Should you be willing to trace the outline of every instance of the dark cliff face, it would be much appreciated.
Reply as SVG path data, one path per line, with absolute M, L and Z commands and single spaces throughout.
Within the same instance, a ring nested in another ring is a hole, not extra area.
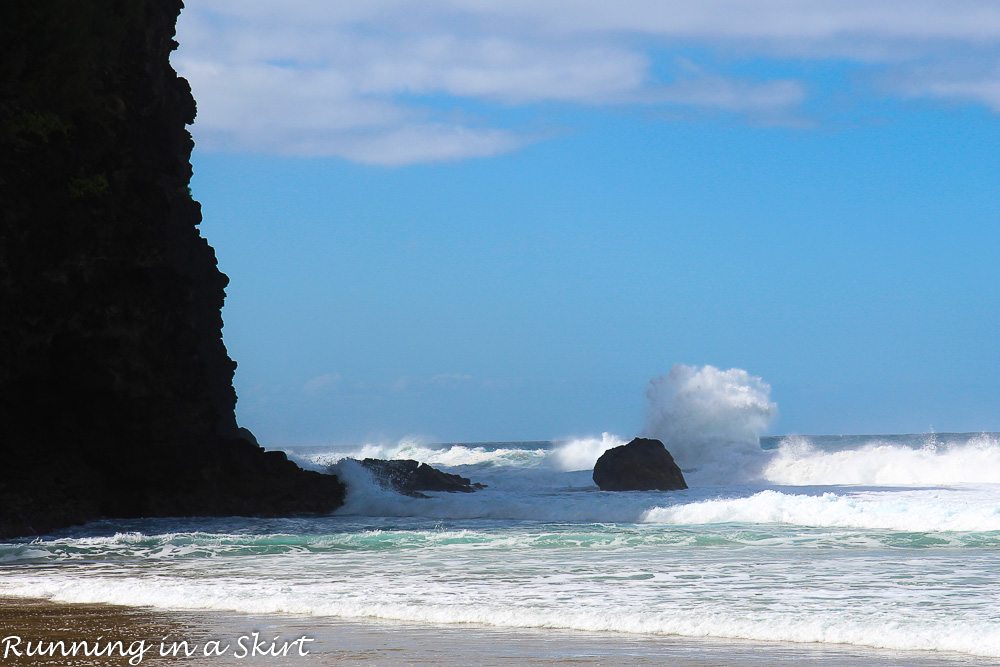
M 199 233 L 200 207 L 189 194 L 191 138 L 185 126 L 193 121 L 196 107 L 188 85 L 168 64 L 181 0 L 104 0 L 95 2 L 7 0 L 0 13 L 0 281 L 0 534 L 30 533 L 100 516 L 191 514 L 265 514 L 330 510 L 341 504 L 343 489 L 334 477 L 303 472 L 278 454 L 267 454 L 239 436 L 234 417 L 233 363 L 223 345 L 221 311 L 227 279 L 218 269 L 214 251 Z

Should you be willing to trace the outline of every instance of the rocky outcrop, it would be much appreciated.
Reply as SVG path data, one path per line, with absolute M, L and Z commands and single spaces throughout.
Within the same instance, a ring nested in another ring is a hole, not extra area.
M 447 473 L 415 460 L 386 460 L 367 458 L 358 462 L 370 471 L 375 479 L 386 488 L 390 488 L 402 494 L 417 497 L 428 497 L 422 491 L 464 492 L 468 493 L 485 488 L 484 484 L 474 483 L 469 479 L 456 474 Z
M 661 441 L 654 439 L 636 438 L 627 444 L 609 449 L 602 454 L 594 466 L 593 479 L 601 490 L 612 491 L 647 490 L 678 490 L 688 488 L 682 472 Z
M 29 534 L 101 516 L 221 514 L 270 514 L 329 511 L 342 504 L 343 488 L 336 478 L 300 470 L 280 454 L 266 453 L 236 428 L 232 379 L 235 366 L 223 345 L 221 310 L 228 278 L 218 270 L 214 251 L 199 234 L 200 206 L 189 194 L 191 138 L 185 127 L 194 120 L 195 104 L 188 85 L 168 64 L 181 0 L 109 0 L 105 2 L 8 0 L 0 8 L 0 200 L 0 535 Z

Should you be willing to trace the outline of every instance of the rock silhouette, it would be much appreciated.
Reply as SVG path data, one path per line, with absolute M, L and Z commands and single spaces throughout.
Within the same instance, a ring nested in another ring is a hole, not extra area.
M 0 463 L 0 535 L 32 534 L 102 516 L 265 514 L 330 511 L 342 504 L 343 487 L 335 477 L 301 470 L 279 453 L 266 453 L 236 428 L 233 377 L 235 366 L 223 345 L 221 312 L 228 278 L 218 270 L 214 251 L 199 233 L 200 207 L 189 192 L 193 141 L 185 126 L 195 119 L 195 103 L 187 84 L 168 63 L 181 0 L 114 0 L 103 2 L 10 0 L 0 4 L 0 35 L 5 53 L 0 62 Z
M 678 490 L 688 488 L 682 472 L 661 441 L 654 439 L 636 438 L 627 444 L 609 449 L 600 456 L 595 465 L 592 478 L 601 490 L 612 491 L 647 490 Z
M 386 460 L 367 458 L 358 462 L 370 471 L 379 483 L 402 494 L 417 497 L 427 497 L 422 491 L 471 492 L 485 488 L 484 484 L 472 483 L 470 479 L 456 474 L 447 473 L 415 460 Z

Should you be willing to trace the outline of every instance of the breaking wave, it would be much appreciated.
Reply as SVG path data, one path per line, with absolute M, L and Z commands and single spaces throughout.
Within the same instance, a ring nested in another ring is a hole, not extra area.
M 880 485 L 889 486 L 948 485 L 974 483 L 1000 483 L 1000 439 L 996 434 L 957 435 L 954 440 L 941 442 L 937 436 L 918 436 L 909 445 L 876 438 L 855 448 L 836 451 L 823 450 L 808 438 L 797 436 L 784 439 L 763 468 L 763 478 L 772 483 L 791 485 Z
M 298 581 L 255 582 L 226 578 L 220 581 L 200 581 L 177 576 L 154 578 L 92 576 L 83 581 L 61 576 L 48 577 L 24 575 L 2 587 L 6 595 L 40 597 L 62 602 L 137 605 L 163 609 L 234 611 L 253 614 L 282 614 L 349 619 L 381 619 L 437 624 L 470 624 L 508 628 L 557 628 L 587 631 L 815 643 L 829 643 L 901 650 L 955 651 L 973 655 L 1000 657 L 1000 635 L 994 622 L 981 618 L 936 618 L 928 614 L 887 619 L 881 615 L 886 609 L 866 610 L 863 604 L 855 608 L 761 609 L 748 614 L 746 609 L 726 609 L 688 599 L 679 591 L 684 603 L 650 600 L 650 609 L 609 607 L 612 602 L 625 603 L 617 596 L 606 603 L 590 600 L 577 604 L 532 602 L 534 597 L 547 592 L 543 582 L 530 581 L 529 590 L 508 589 L 505 595 L 458 595 L 450 587 L 437 591 L 427 591 L 421 600 L 407 599 L 403 594 L 377 586 L 374 577 L 363 575 L 354 584 L 368 586 L 366 594 L 344 594 L 336 585 Z M 633 578 L 618 581 L 627 592 L 629 583 L 644 583 Z M 789 599 L 798 601 L 795 591 L 788 591 Z

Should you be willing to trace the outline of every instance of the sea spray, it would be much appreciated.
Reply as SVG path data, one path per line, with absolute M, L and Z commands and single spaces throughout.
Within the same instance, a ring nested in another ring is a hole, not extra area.
M 775 415 L 778 406 L 770 400 L 770 386 L 762 379 L 738 368 L 722 370 L 710 365 L 699 367 L 677 364 L 666 375 L 652 379 L 647 389 L 647 416 L 643 434 L 662 440 L 686 473 L 693 472 L 698 482 L 714 484 L 756 480 L 767 461 L 760 448 L 759 438 Z M 554 449 L 547 448 L 544 442 L 535 443 L 539 447 L 503 447 L 503 443 L 433 444 L 411 436 L 394 443 L 367 443 L 355 448 L 307 453 L 289 450 L 289 455 L 304 466 L 323 469 L 346 458 L 414 459 L 435 466 L 467 466 L 482 465 L 523 468 L 541 466 L 560 471 L 591 470 L 599 456 L 611 448 L 625 444 L 627 439 L 605 431 L 600 437 L 577 437 L 558 441 Z
M 588 437 L 571 439 L 559 442 L 555 449 L 551 452 L 550 460 L 554 468 L 565 471 L 592 470 L 598 458 L 609 449 L 626 444 L 626 440 L 605 431 L 600 438 Z
M 549 452 L 542 448 L 543 442 L 533 443 L 537 447 L 496 447 L 497 443 L 459 443 L 435 444 L 409 438 L 405 438 L 395 443 L 366 443 L 358 447 L 342 449 L 326 448 L 311 451 L 305 448 L 295 448 L 287 450 L 289 457 L 312 469 L 324 469 L 344 459 L 360 460 L 365 458 L 390 459 L 411 459 L 434 466 L 460 466 L 481 464 L 496 466 L 518 466 L 529 467 L 542 463 Z
M 777 406 L 770 399 L 770 387 L 763 379 L 738 368 L 722 370 L 710 365 L 699 367 L 677 364 L 664 376 L 652 379 L 647 389 L 647 417 L 644 431 L 647 436 L 662 440 L 686 474 L 696 483 L 722 484 L 756 479 L 764 462 L 759 439 L 776 414 Z
M 737 368 L 722 370 L 710 365 L 699 367 L 677 364 L 666 375 L 652 379 L 647 389 L 647 416 L 643 434 L 662 440 L 685 472 L 693 472 L 699 482 L 713 484 L 757 480 L 769 457 L 760 449 L 760 437 L 776 414 L 777 406 L 770 399 L 770 386 L 759 377 Z M 565 471 L 592 469 L 600 455 L 611 448 L 625 444 L 626 439 L 605 431 L 600 437 L 581 437 L 559 442 L 549 457 L 550 466 Z

